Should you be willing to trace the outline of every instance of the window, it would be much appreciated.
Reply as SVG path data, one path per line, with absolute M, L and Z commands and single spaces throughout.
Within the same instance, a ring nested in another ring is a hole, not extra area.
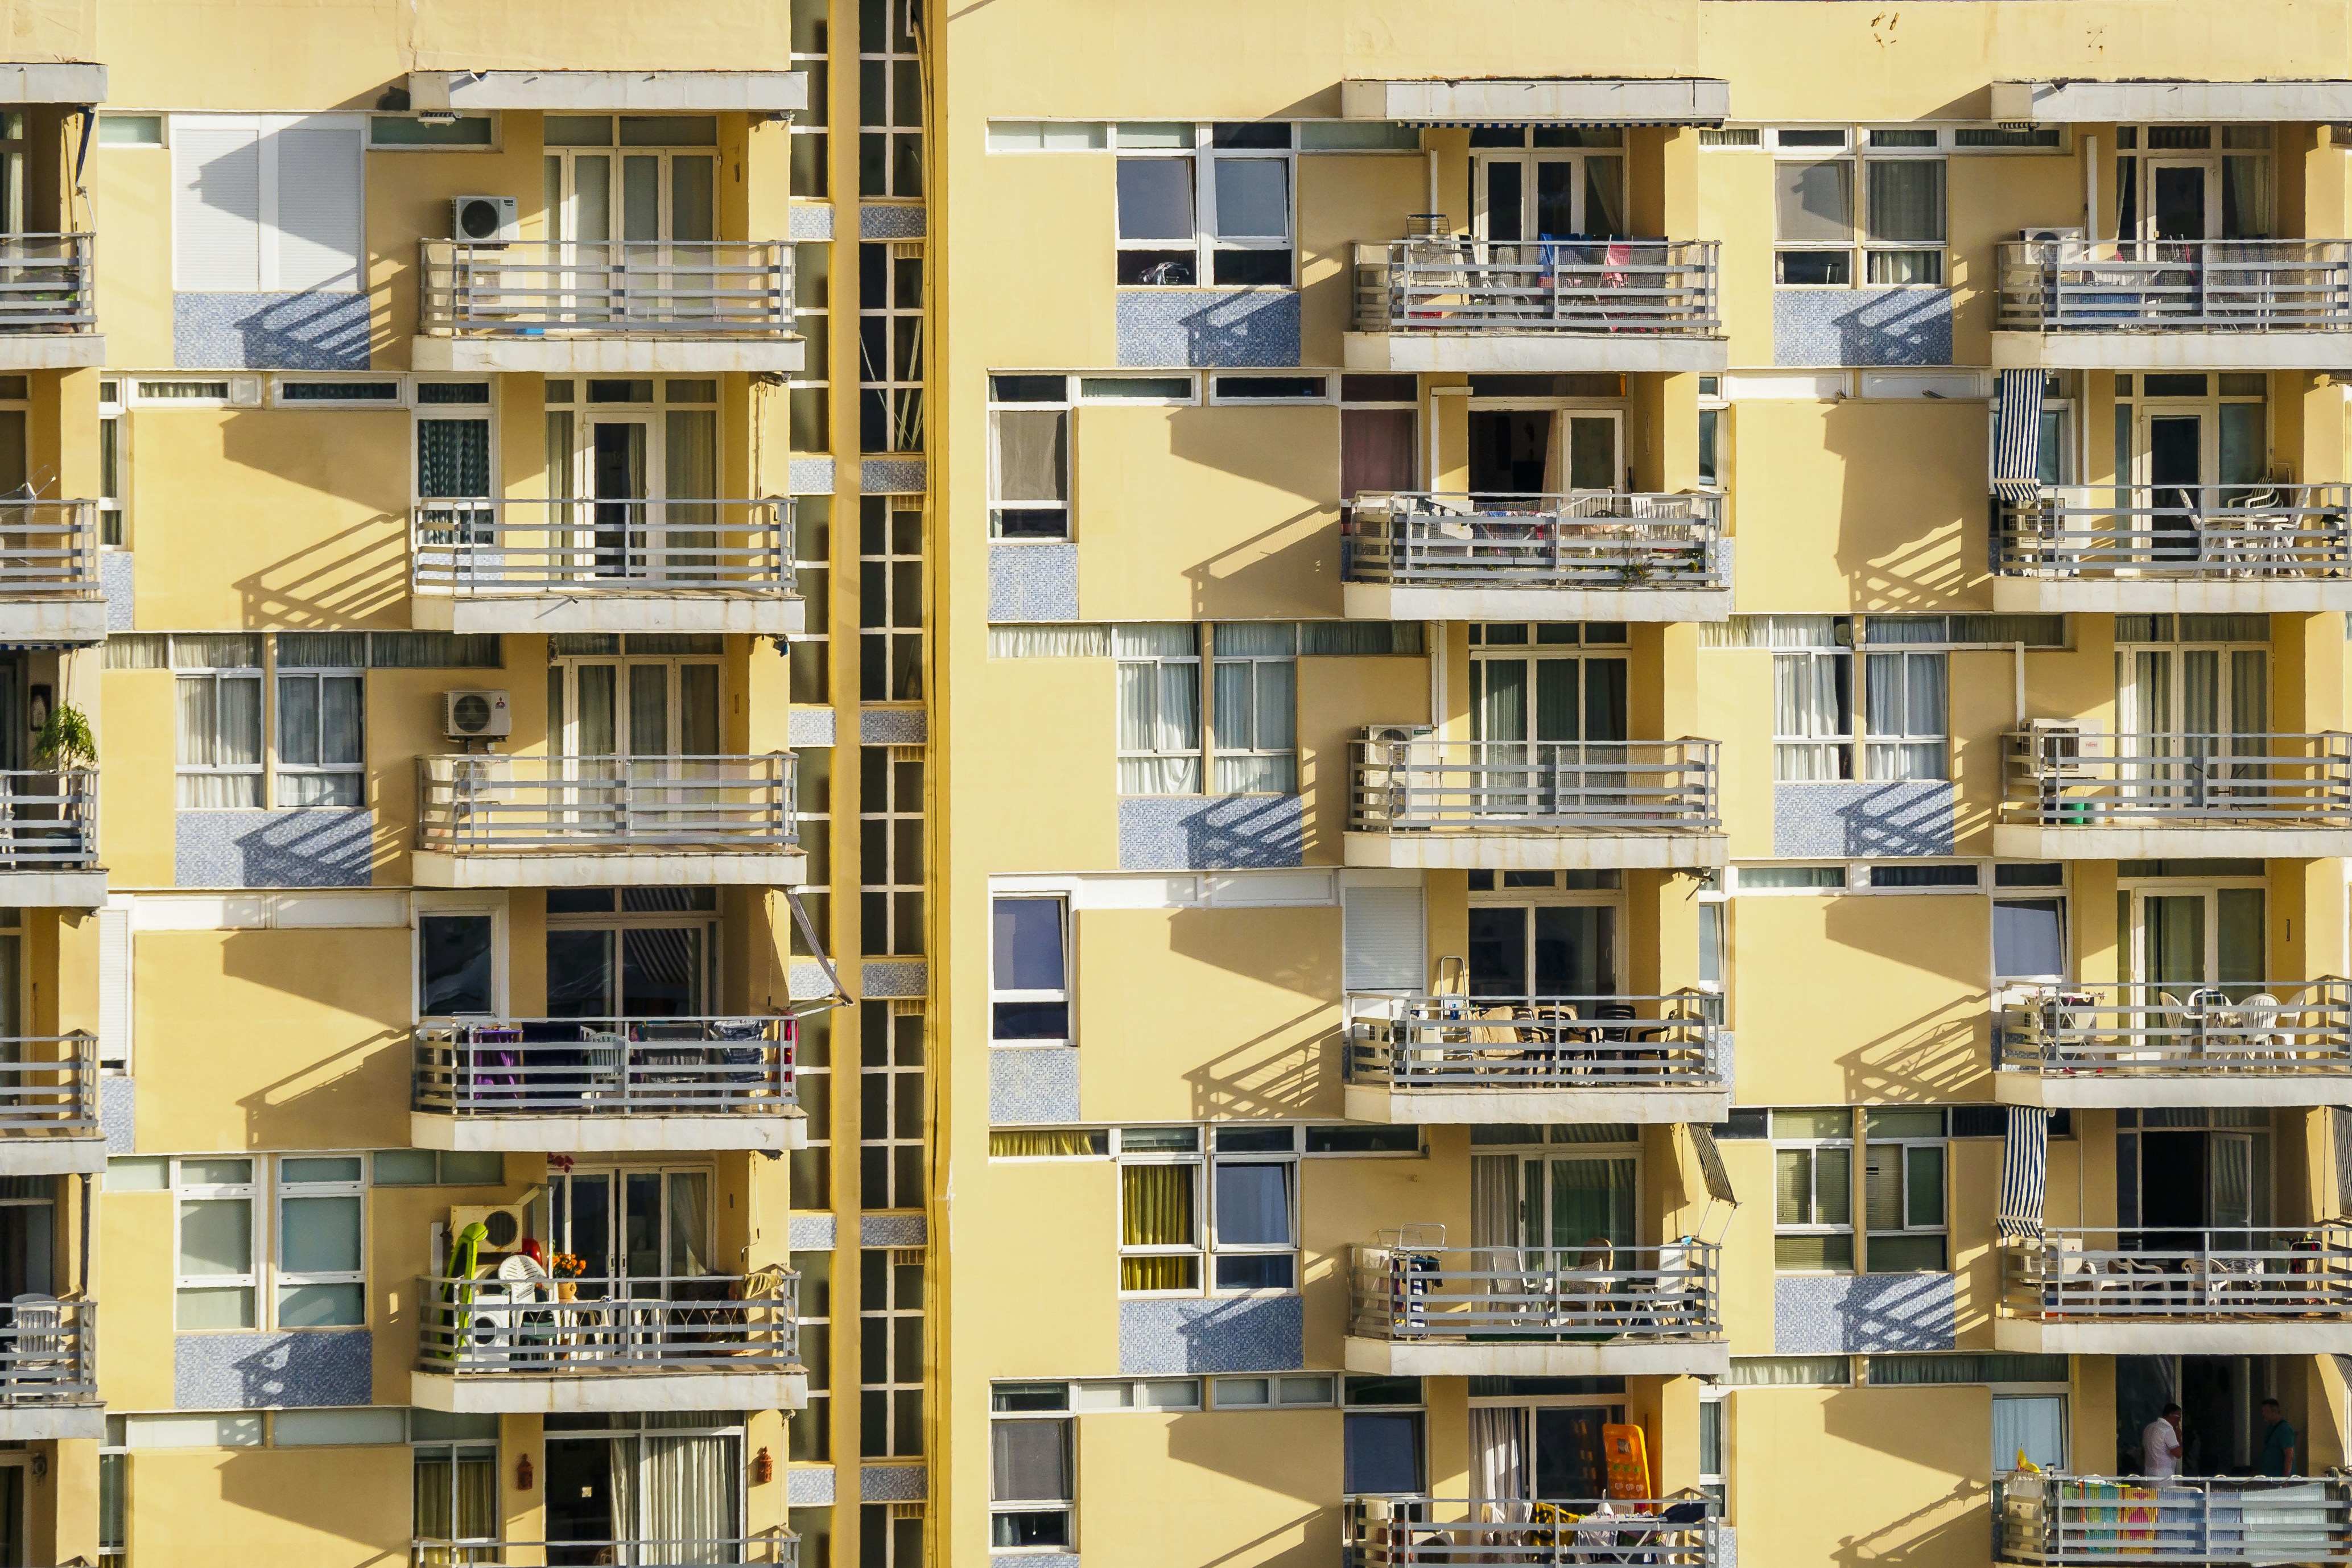
M 2068 1468 L 2065 1398 L 2063 1394 L 1995 1394 L 1991 1398 L 1991 1473 L 1999 1477 L 2021 1469 L 2021 1459 L 2051 1473 L 2063 1473 Z
M 278 1158 L 277 1294 L 274 1321 L 283 1329 L 360 1325 L 364 1322 L 363 1157 L 356 1155 Z
M 1119 1287 L 1123 1292 L 1138 1294 L 1197 1293 L 1201 1288 L 1201 1141 L 1198 1128 L 1123 1129 L 1119 1167 L 1120 1235 Z
M 1348 1376 L 1343 1384 L 1343 1495 L 1418 1495 L 1425 1490 L 1424 1413 L 1418 1407 L 1423 1400 L 1418 1377 Z
M 924 1453 L 924 1259 L 920 1250 L 875 1248 L 863 1250 L 860 1310 L 861 1453 L 866 1458 L 917 1458 Z
M 499 1010 L 495 984 L 495 951 L 493 913 L 420 913 L 417 919 L 418 982 L 417 1008 L 420 1018 L 495 1014 Z
M 107 1416 L 99 1460 L 99 1560 L 100 1568 L 128 1568 L 129 1559 L 127 1536 L 128 1436 L 126 1417 Z
M 870 746 L 861 747 L 860 836 L 861 952 L 868 955 L 920 956 L 925 951 L 924 759 L 921 747 Z
M 708 999 L 717 994 L 719 942 L 717 889 L 706 887 L 646 887 L 614 889 L 551 889 L 547 896 L 543 953 L 547 1008 L 550 1016 L 592 1020 L 706 1016 L 714 1010 Z
M 417 1541 L 494 1544 L 499 1538 L 497 1416 L 448 1415 L 419 1409 L 410 1413 L 413 1484 L 413 1532 Z M 460 1551 L 448 1553 L 449 1560 L 463 1561 L 476 1554 Z
M 120 549 L 127 544 L 125 520 L 128 423 L 123 416 L 120 382 L 100 383 L 99 437 L 99 474 L 98 493 L 101 545 Z
M 1842 1106 L 1814 1109 L 1776 1110 L 1769 1114 L 1775 1162 L 1775 1267 L 1783 1271 L 1851 1271 L 1853 1266 L 1853 1130 L 1851 1111 Z
M 100 117 L 98 133 L 99 144 L 111 146 L 143 146 L 161 147 L 164 144 L 163 118 L 161 114 L 107 114 Z
M 488 384 L 420 383 L 417 387 L 415 494 L 419 503 L 420 523 L 434 542 L 482 544 L 491 542 L 492 412 Z M 548 416 L 550 433 L 549 471 L 562 495 L 572 494 L 569 445 L 572 414 L 551 410 Z M 560 448 L 554 437 L 560 426 L 564 439 Z
M 503 1155 L 497 1152 L 466 1152 L 404 1149 L 375 1151 L 369 1157 L 371 1184 L 376 1186 L 494 1186 L 503 1184 Z
M 793 704 L 828 705 L 833 701 L 830 668 L 832 496 L 804 495 L 793 498 L 793 532 L 796 578 L 806 608 L 804 631 L 787 644 L 788 700 Z M 810 886 L 819 881 L 812 867 Z
M 1068 377 L 1061 375 L 999 375 L 991 377 L 992 450 L 990 536 L 1001 540 L 1066 540 L 1071 537 L 1069 505 L 1069 435 Z
M 1719 994 L 1727 990 L 1729 947 L 1728 924 L 1729 903 L 1721 892 L 1701 893 L 1696 908 L 1698 925 L 1698 984 L 1703 990 Z
M 1197 628 L 1190 624 L 1131 623 L 1112 627 L 1113 650 L 1118 658 L 1118 790 L 1121 795 L 1200 794 L 1202 786 L 1200 658 Z
M 255 1292 L 259 1268 L 254 1217 L 257 1194 L 254 1158 L 191 1158 L 173 1161 L 173 1180 L 176 1208 L 176 1327 L 182 1330 L 251 1329 L 257 1327 Z
M 2063 980 L 2068 977 L 2067 944 L 2067 902 L 2064 895 L 2064 868 L 2056 864 L 2001 864 L 1992 868 L 1995 894 L 1992 904 L 1994 980 Z M 2008 890 L 2042 889 L 2038 896 L 2017 896 Z
M 279 634 L 278 650 L 277 803 L 281 808 L 320 805 L 358 806 L 364 803 L 363 688 L 366 650 L 363 633 Z
M 1118 282 L 1129 286 L 1290 286 L 1293 280 L 1292 219 L 1295 159 L 1291 127 L 1286 123 L 1156 124 L 1128 122 L 1117 127 Z
M 1269 1409 L 1327 1406 L 1335 1403 L 1335 1380 L 1331 1375 L 1303 1375 L 1217 1378 L 1212 1385 L 1215 1407 L 1221 1410 L 1239 1408 Z
M 1068 1409 L 1067 1386 L 1054 1384 L 1001 1384 L 992 1389 L 991 1455 L 992 1548 L 1000 1551 L 1039 1550 L 1067 1551 L 1075 1547 L 1075 1420 L 1048 1413 Z
M 1725 1517 L 1727 1503 L 1727 1424 L 1726 1400 L 1719 1392 L 1702 1392 L 1698 1411 L 1698 1487 L 1710 1500 L 1715 1517 Z
M 824 1211 L 833 1208 L 833 1147 L 831 1048 L 835 1011 L 805 1015 L 799 1020 L 794 1065 L 795 1093 L 806 1118 L 806 1145 L 787 1154 L 789 1199 L 793 1209 Z M 803 1289 L 803 1310 L 806 1310 L 808 1289 L 804 1279 Z
M 242 293 L 295 291 L 357 292 L 362 287 L 363 121 L 355 116 L 173 115 L 173 122 L 174 289 L 184 292 Z
M 1948 709 L 1947 656 L 1940 653 L 1885 653 L 1872 651 L 1865 656 L 1865 776 L 1874 780 L 1943 779 L 1948 776 L 1947 735 Z
M 806 76 L 810 103 L 805 113 L 793 116 L 791 124 L 790 195 L 823 201 L 829 193 L 829 0 L 792 0 L 790 39 L 793 69 Z
M 261 637 L 244 634 L 173 635 L 169 652 L 175 675 L 177 722 L 177 804 L 180 809 L 259 808 L 263 803 L 263 652 Z
M 1066 899 L 1039 897 L 998 897 L 992 901 L 992 1037 L 997 1044 L 1066 1045 L 1072 1039 L 1069 959 L 1069 904 Z
M 1868 153 L 1857 159 L 1844 129 L 1782 129 L 1774 135 L 1779 155 L 1773 165 L 1777 281 L 1784 285 L 1939 285 L 1944 282 L 1947 232 L 1946 159 L 1936 155 L 1939 134 L 1932 128 L 1870 132 Z
M 2186 125 L 2118 126 L 2116 136 L 2116 235 L 2124 241 L 2191 241 L 2210 239 L 2262 239 L 2273 237 L 2274 220 L 2272 173 L 2272 128 L 2267 125 Z
M 924 699 L 924 514 L 920 495 L 875 496 L 860 497 L 860 700 L 866 702 L 915 702 Z
M 806 856 L 806 882 L 797 897 L 818 942 L 828 952 L 834 949 L 831 924 L 832 772 L 835 752 L 833 747 L 796 747 L 794 770 L 795 816 L 801 847 Z M 819 952 L 796 919 L 791 922 L 790 948 L 794 957 L 814 958 Z
M 800 1336 L 800 1359 L 807 1370 L 810 1396 L 804 1408 L 793 1414 L 787 1424 L 788 1460 L 794 1462 L 825 1463 L 831 1460 L 831 1279 L 835 1253 L 796 1251 L 793 1262 L 800 1276 L 797 1323 Z
M 1214 677 L 1210 721 L 1214 740 L 1213 792 L 1220 794 L 1293 794 L 1297 786 L 1296 747 L 1296 626 L 1289 623 L 1223 623 L 1213 626 Z
M 1868 1272 L 1942 1271 L 1947 1266 L 1947 1158 L 1945 1113 L 1941 1110 L 1874 1109 L 1865 1111 L 1864 1200 L 1867 1232 L 1865 1265 Z
M 1949 773 L 1947 657 L 1940 652 L 1868 652 L 1863 659 L 1862 773 L 1855 773 L 1856 705 L 1852 687 L 1855 672 L 1854 657 L 1842 650 L 1813 649 L 1774 654 L 1775 778 L 1780 782 L 1831 781 L 1864 777 L 1875 780 L 1942 779 Z
M 803 369 L 792 376 L 788 389 L 788 448 L 794 453 L 830 453 L 832 446 L 830 413 L 830 274 L 833 248 L 831 242 L 808 242 L 793 246 L 793 294 L 794 329 L 803 340 Z M 799 504 L 804 508 L 814 497 L 803 496 Z M 796 135 L 795 151 L 803 141 Z
M 868 999 L 861 1007 L 860 1133 L 861 1205 L 864 1209 L 921 1208 L 924 1203 L 926 1017 L 922 1001 Z
M 1942 283 L 1946 234 L 1946 163 L 1938 158 L 1865 159 L 1866 280 L 1873 285 Z
M 1852 777 L 1853 714 L 1851 656 L 1841 652 L 1811 650 L 1774 654 L 1775 780 L 1780 781 L 1834 781 Z
M 495 122 L 489 115 L 475 114 L 454 118 L 427 120 L 415 115 L 373 115 L 369 117 L 370 148 L 402 151 L 449 148 L 457 149 L 487 150 L 495 146 Z
M 923 71 L 913 27 L 914 0 L 865 0 L 860 8 L 859 47 L 859 188 L 861 195 L 920 198 L 925 195 L 923 174 Z
M 1853 163 L 1846 160 L 1781 162 L 1773 165 L 1777 282 L 1783 284 L 1851 284 L 1853 225 Z
M 1215 1154 L 1211 1172 L 1214 1288 L 1219 1291 L 1293 1290 L 1297 1285 L 1296 1130 L 1290 1126 L 1263 1127 L 1242 1124 L 1221 1124 L 1213 1129 Z
M 859 247 L 860 450 L 869 454 L 919 453 L 924 449 L 924 252 L 919 240 L 860 243 Z
M 1701 376 L 1699 387 L 1697 445 L 1697 476 L 1700 486 L 1719 489 L 1726 484 L 1730 405 L 1721 395 L 1719 376 Z

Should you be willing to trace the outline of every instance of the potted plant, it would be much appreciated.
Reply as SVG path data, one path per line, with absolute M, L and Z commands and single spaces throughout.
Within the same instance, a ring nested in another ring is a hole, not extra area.
M 71 703 L 58 702 L 50 707 L 34 742 L 35 765 L 47 775 L 34 786 L 44 799 L 38 800 L 37 816 L 66 820 L 77 819 L 80 814 L 65 775 L 75 769 L 93 766 L 99 760 L 94 737 L 86 716 Z

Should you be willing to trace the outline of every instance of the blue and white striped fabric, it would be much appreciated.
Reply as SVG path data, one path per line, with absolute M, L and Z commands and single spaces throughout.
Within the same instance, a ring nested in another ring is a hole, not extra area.
M 2048 1113 L 2039 1107 L 2009 1106 L 1996 1221 L 1998 1234 L 2007 1237 L 2035 1237 L 2042 1235 L 2048 1146 Z
M 1995 437 L 1993 490 L 2000 499 L 2013 505 L 2029 505 L 2035 500 L 2039 485 L 2041 463 L 2042 404 L 2045 373 L 2033 369 L 2004 369 L 2000 374 L 2000 390 Z

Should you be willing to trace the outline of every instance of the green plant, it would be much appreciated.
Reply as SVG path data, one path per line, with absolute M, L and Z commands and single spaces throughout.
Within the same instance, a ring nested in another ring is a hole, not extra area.
M 52 708 L 35 742 L 36 760 L 45 768 L 60 771 L 73 767 L 94 765 L 98 759 L 95 740 L 85 714 L 69 703 L 58 703 Z

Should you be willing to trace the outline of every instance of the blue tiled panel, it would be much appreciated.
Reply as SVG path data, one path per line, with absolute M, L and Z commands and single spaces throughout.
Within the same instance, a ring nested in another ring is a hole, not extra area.
M 1786 289 L 1774 291 L 1774 364 L 1784 366 L 1924 366 L 1950 364 L 1952 358 L 1952 297 L 1947 289 L 1883 288 L 1879 289 Z
M 838 1246 L 838 1225 L 835 1216 L 829 1215 L 801 1215 L 791 1217 L 788 1236 L 790 1248 L 794 1251 L 832 1251 Z
M 1031 1552 L 1015 1555 L 992 1555 L 990 1560 L 992 1568 L 1079 1568 L 1080 1554 L 1061 1552 L 1043 1553 Z
M 866 961 L 860 965 L 859 992 L 864 999 L 921 998 L 928 994 L 928 961 Z
M 989 620 L 992 623 L 1065 621 L 1078 619 L 1077 552 L 1076 544 L 1036 543 L 992 545 L 988 552 Z
M 1946 1351 L 1954 1349 L 1956 1328 L 1956 1276 L 1939 1273 L 1851 1276 L 1785 1276 L 1775 1279 L 1774 1353 L 1786 1355 Z
M 824 241 L 834 239 L 835 220 L 834 209 L 830 205 L 795 203 L 790 207 L 789 223 L 789 237 L 796 241 Z
M 1727 1524 L 1719 1526 L 1717 1568 L 1738 1568 L 1738 1547 L 1736 1528 Z
M 862 709 L 859 717 L 859 742 L 864 744 L 897 744 L 918 745 L 927 742 L 928 710 L 920 708 Z
M 866 1502 L 923 1501 L 928 1496 L 928 1470 L 925 1465 L 866 1465 L 861 1467 L 859 1479 L 859 1500 Z
M 1132 367 L 1295 366 L 1300 362 L 1301 312 L 1299 294 L 1290 290 L 1242 291 L 1169 289 L 1119 291 L 1116 310 L 1118 364 Z
M 99 1123 L 110 1155 L 127 1155 L 135 1152 L 135 1121 L 136 1100 L 135 1079 L 130 1076 L 103 1076 L 100 1082 Z
M 919 494 L 926 489 L 926 459 L 919 458 L 870 458 L 860 460 L 860 489 L 867 494 Z
M 922 238 L 927 231 L 927 210 L 919 205 L 891 205 L 876 204 L 861 205 L 859 212 L 859 238 L 865 239 Z
M 785 1471 L 788 1506 L 831 1506 L 836 1500 L 836 1479 L 834 1468 L 794 1467 Z
M 320 807 L 291 810 L 182 811 L 175 817 L 175 882 L 179 887 L 224 889 L 369 886 L 372 881 L 373 811 L 367 808 Z
M 869 1213 L 861 1215 L 859 1240 L 860 1247 L 918 1247 L 927 1244 L 927 1219 L 923 1214 Z
M 370 368 L 368 295 L 353 292 L 316 291 L 247 293 L 174 293 L 174 365 L 185 369 L 268 369 L 362 372 Z
M 793 495 L 831 495 L 836 488 L 835 463 L 832 458 L 809 458 L 794 457 L 788 461 L 788 488 Z
M 992 1124 L 1067 1123 L 1079 1120 L 1079 1067 L 1077 1047 L 1027 1047 L 991 1049 L 989 1080 L 989 1118 Z
M 821 964 L 814 961 L 795 961 L 791 964 L 788 975 L 788 995 L 793 1000 L 814 1000 L 834 995 L 835 985 Z
M 1950 782 L 1927 780 L 1880 783 L 1784 783 L 1774 785 L 1773 855 L 1786 858 L 1948 856 L 1954 854 L 1955 787 Z
M 836 724 L 835 710 L 828 708 L 795 708 L 788 712 L 788 742 L 793 748 L 812 747 L 823 748 L 835 745 Z
M 368 1405 L 372 1400 L 373 1333 L 363 1330 L 179 1334 L 174 1341 L 174 1406 L 179 1409 L 218 1410 Z
M 1303 863 L 1303 799 L 1294 795 L 1134 796 L 1119 800 L 1120 868 L 1131 870 L 1259 868 L 1297 867 Z
M 1292 1370 L 1303 1367 L 1303 1298 L 1291 1296 L 1201 1300 L 1131 1300 L 1119 1302 L 1119 1372 L 1129 1376 Z
M 134 556 L 131 551 L 102 551 L 100 557 L 100 576 L 101 592 L 107 606 L 106 626 L 109 632 L 134 630 Z

